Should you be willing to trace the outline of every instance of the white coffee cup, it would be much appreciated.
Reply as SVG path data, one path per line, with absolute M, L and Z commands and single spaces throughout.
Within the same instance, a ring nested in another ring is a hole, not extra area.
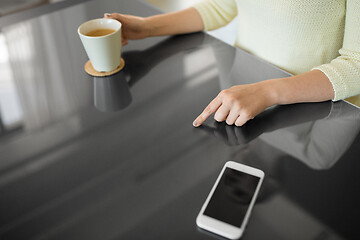
M 78 28 L 78 33 L 87 54 L 95 70 L 99 72 L 109 72 L 119 67 L 121 59 L 121 24 L 119 21 L 112 19 L 100 18 L 88 21 L 82 24 Z M 115 30 L 115 32 L 102 36 L 87 36 L 88 33 L 98 29 L 111 29 Z

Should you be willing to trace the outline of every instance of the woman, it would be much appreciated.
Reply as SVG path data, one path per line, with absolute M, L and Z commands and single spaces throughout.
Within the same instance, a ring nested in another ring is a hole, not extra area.
M 179 34 L 215 29 L 223 26 L 230 22 L 235 16 L 239 17 L 238 33 L 235 45 L 260 57 L 269 62 L 296 75 L 280 79 L 271 79 L 253 84 L 245 85 L 238 85 L 222 91 L 218 95 L 193 122 L 194 127 L 200 126 L 213 112 L 216 121 L 225 121 L 230 125 L 241 126 L 268 107 L 280 104 L 288 104 L 302 102 L 318 102 L 330 100 L 337 101 L 360 93 L 360 0 L 315 0 L 311 1 L 293 0 L 207 0 L 192 7 L 181 11 L 144 18 L 116 13 L 105 14 L 105 17 L 119 20 L 123 25 L 123 44 L 127 44 L 128 40 L 145 38 L 152 36 Z

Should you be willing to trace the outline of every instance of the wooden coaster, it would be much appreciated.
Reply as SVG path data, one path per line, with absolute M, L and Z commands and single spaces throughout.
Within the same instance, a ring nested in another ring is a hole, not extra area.
M 94 69 L 89 59 L 88 61 L 87 61 L 84 67 L 85 70 L 89 75 L 99 77 L 103 77 L 112 75 L 118 72 L 123 69 L 124 65 L 125 67 L 125 63 L 122 57 L 121 59 L 120 66 L 114 70 L 109 72 L 99 72 Z

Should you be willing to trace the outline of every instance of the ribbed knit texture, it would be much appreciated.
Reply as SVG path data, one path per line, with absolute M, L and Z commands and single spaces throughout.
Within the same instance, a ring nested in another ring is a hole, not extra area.
M 331 80 L 335 93 L 334 101 L 355 95 L 360 94 L 360 0 L 205 0 L 194 6 L 202 17 L 206 30 L 213 30 L 225 25 L 237 16 L 239 19 L 237 36 L 235 45 L 293 74 L 298 74 L 315 69 L 321 70 Z

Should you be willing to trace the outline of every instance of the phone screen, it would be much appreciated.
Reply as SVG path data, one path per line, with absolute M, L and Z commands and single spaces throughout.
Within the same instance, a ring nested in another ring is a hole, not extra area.
M 254 194 L 257 186 L 261 178 L 229 168 L 226 168 L 210 200 L 204 212 L 204 215 L 214 218 L 218 220 L 240 228 Z

